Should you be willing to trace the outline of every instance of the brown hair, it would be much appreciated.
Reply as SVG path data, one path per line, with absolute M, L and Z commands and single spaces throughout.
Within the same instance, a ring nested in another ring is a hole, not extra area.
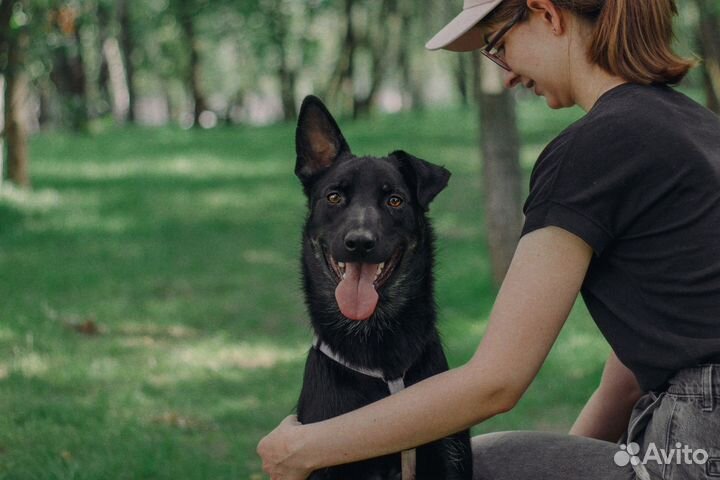
M 677 7 L 674 0 L 552 0 L 557 7 L 570 12 L 592 23 L 594 29 L 588 53 L 588 57 L 591 62 L 598 65 L 608 72 L 631 82 L 642 84 L 675 84 L 681 81 L 696 62 L 679 56 L 673 52 L 671 45 L 673 38 L 672 19 L 677 13 Z M 487 17 L 481 22 L 481 26 L 496 25 L 510 21 L 521 9 L 528 9 L 526 0 L 505 0 Z

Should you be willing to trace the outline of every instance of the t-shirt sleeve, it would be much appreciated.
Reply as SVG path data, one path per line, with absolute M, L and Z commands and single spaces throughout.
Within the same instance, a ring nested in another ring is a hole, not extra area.
M 632 188 L 636 177 L 636 166 L 625 142 L 618 142 L 612 128 L 594 130 L 591 137 L 578 131 L 562 135 L 542 153 L 536 164 L 531 177 L 530 192 L 524 207 L 525 221 L 521 236 L 547 226 L 557 226 L 578 236 L 592 247 L 596 255 L 600 255 L 614 239 L 626 218 L 633 214 L 627 210 L 628 190 Z

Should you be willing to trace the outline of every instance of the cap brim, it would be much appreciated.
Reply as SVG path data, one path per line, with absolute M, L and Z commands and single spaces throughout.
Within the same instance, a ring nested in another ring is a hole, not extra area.
M 476 24 L 490 13 L 503 0 L 496 0 L 473 7 L 464 10 L 450 22 L 430 40 L 426 43 L 425 48 L 431 50 L 444 49 L 459 52 L 469 51 L 482 47 L 484 43 L 482 32 L 472 29 Z

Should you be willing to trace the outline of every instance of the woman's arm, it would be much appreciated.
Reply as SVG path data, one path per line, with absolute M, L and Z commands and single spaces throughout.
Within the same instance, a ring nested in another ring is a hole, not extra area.
M 582 239 L 558 227 L 547 227 L 525 235 L 520 241 L 491 313 L 488 328 L 473 358 L 463 366 L 427 379 L 396 394 L 352 412 L 321 422 L 299 426 L 289 418 L 260 442 L 258 452 L 263 459 L 265 470 L 275 478 L 303 478 L 311 471 L 322 467 L 362 460 L 418 446 L 467 428 L 483 420 L 512 408 L 533 380 L 550 350 L 576 299 L 592 255 L 592 250 Z
M 617 357 L 614 352 L 611 352 L 604 369 L 600 385 L 585 406 L 571 429 L 569 434 L 589 437 L 614 442 L 618 441 L 626 429 L 634 405 L 643 393 L 634 375 Z

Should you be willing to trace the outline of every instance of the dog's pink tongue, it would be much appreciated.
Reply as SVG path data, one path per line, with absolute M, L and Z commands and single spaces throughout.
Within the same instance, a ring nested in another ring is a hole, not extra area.
M 345 275 L 338 285 L 335 291 L 335 296 L 339 307 L 343 315 L 352 320 L 365 320 L 372 316 L 376 308 L 378 300 L 378 295 L 374 287 L 373 283 L 379 264 L 352 263 L 346 263 Z

